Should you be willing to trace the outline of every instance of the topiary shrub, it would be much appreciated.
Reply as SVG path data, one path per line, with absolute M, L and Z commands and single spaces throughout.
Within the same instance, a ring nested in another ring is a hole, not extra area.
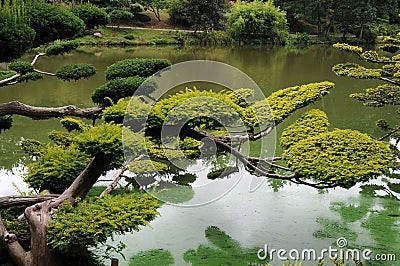
M 110 23 L 110 16 L 102 9 L 90 3 L 86 3 L 86 4 L 75 5 L 70 8 L 70 11 L 76 16 L 83 20 L 86 25 L 87 30 L 88 29 L 92 29 L 96 27 Z
M 57 55 L 67 53 L 75 49 L 79 46 L 79 43 L 76 41 L 55 41 L 54 43 L 46 48 L 45 53 L 48 55 Z
M 88 78 L 95 74 L 97 70 L 92 65 L 88 64 L 72 64 L 70 65 L 65 65 L 60 67 L 56 70 L 56 74 L 57 78 L 58 78 L 65 81 L 78 80 L 82 78 Z
M 146 95 L 150 94 L 157 88 L 157 84 L 151 80 L 146 81 L 146 78 L 137 76 L 125 78 L 118 78 L 111 80 L 105 84 L 96 89 L 92 95 L 92 102 L 99 104 L 110 105 L 110 98 L 114 104 L 120 99 L 133 96 L 137 89 L 141 86 L 141 92 Z
M 23 73 L 30 72 L 34 70 L 34 66 L 31 63 L 23 61 L 16 61 L 12 62 L 8 65 L 9 69 L 13 70 L 19 73 Z
M 36 33 L 34 45 L 38 45 L 60 39 L 70 38 L 85 29 L 85 23 L 79 18 L 73 14 L 68 10 L 63 9 L 59 6 L 39 1 L 29 1 L 27 5 L 27 15 L 30 27 L 34 29 Z
M 135 76 L 148 77 L 157 72 L 167 67 L 171 66 L 171 61 L 164 59 L 142 59 L 138 58 L 136 59 L 127 59 L 119 61 L 109 66 L 105 72 L 106 78 L 108 80 L 119 78 L 123 78 Z
M 76 146 L 72 145 L 68 147 L 53 146 L 49 147 L 43 152 L 41 154 L 38 160 L 32 163 L 27 165 L 28 173 L 24 178 L 24 180 L 30 187 L 39 191 L 48 190 L 55 193 L 60 193 L 64 191 L 83 170 L 86 167 L 90 160 L 89 156 L 76 148 Z

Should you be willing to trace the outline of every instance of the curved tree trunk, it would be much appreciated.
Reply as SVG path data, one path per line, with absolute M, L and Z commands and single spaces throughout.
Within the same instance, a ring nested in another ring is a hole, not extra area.
M 9 253 L 12 260 L 16 265 L 27 266 L 62 266 L 63 264 L 60 255 L 51 250 L 47 243 L 46 237 L 47 235 L 47 228 L 52 218 L 52 212 L 62 204 L 67 201 L 74 203 L 76 198 L 84 198 L 91 188 L 106 169 L 113 157 L 101 154 L 94 157 L 84 170 L 64 192 L 56 198 L 55 195 L 30 197 L 21 196 L 19 200 L 17 196 L 11 198 L 13 199 L 12 206 L 24 205 L 28 202 L 39 202 L 25 209 L 24 215 L 28 223 L 31 237 L 31 250 L 26 251 L 18 241 L 17 236 L 8 232 L 3 223 L 0 215 L 0 240 L 2 244 Z M 0 206 L 0 209 L 8 206 Z

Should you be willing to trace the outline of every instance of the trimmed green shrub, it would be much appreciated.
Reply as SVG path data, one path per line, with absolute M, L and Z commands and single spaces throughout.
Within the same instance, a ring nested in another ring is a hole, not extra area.
M 92 65 L 88 64 L 72 64 L 70 65 L 65 65 L 60 67 L 56 70 L 56 74 L 57 78 L 58 78 L 65 81 L 78 80 L 82 78 L 88 78 L 95 74 L 97 70 Z
M 110 16 L 102 9 L 90 3 L 86 3 L 86 4 L 75 5 L 70 8 L 70 11 L 76 16 L 83 20 L 86 25 L 87 30 L 88 29 L 92 29 L 99 26 L 105 25 L 109 23 L 110 23 Z
M 387 171 L 393 156 L 393 154 L 388 144 L 374 139 L 366 134 L 353 130 L 347 130 L 335 129 L 334 131 L 323 133 L 303 139 L 292 145 L 282 154 L 282 158 L 286 161 L 289 167 L 300 177 L 309 178 L 319 181 L 336 184 L 341 187 L 350 188 L 358 182 L 363 182 L 383 174 Z
M 125 232 L 138 231 L 140 227 L 146 225 L 158 215 L 157 209 L 161 206 L 160 202 L 155 198 L 146 193 L 136 192 L 136 193 L 113 195 L 108 195 L 104 198 L 79 202 L 77 206 L 71 206 L 71 204 L 64 204 L 58 209 L 57 214 L 51 222 L 48 228 L 47 240 L 50 246 L 55 249 L 71 252 L 80 252 L 83 248 L 92 247 L 105 242 L 108 238 L 115 234 L 122 234 Z
M 58 55 L 62 54 L 67 53 L 75 49 L 79 46 L 79 43 L 76 41 L 58 41 L 60 40 L 56 41 L 51 45 L 47 47 L 45 51 L 47 55 Z
M 143 95 L 147 95 L 153 92 L 157 88 L 157 84 L 151 80 L 146 81 L 146 78 L 137 76 L 132 76 L 134 77 L 120 78 L 111 80 L 105 84 L 96 89 L 92 95 L 92 101 L 99 104 L 110 105 L 110 98 L 114 104 L 120 99 L 133 96 L 137 89 L 141 86 L 141 92 Z
M 63 9 L 59 6 L 39 1 L 30 1 L 27 5 L 27 14 L 30 26 L 35 30 L 36 34 L 34 45 L 45 43 L 60 39 L 70 38 L 85 29 L 85 23 L 79 18 L 73 14 L 68 10 Z
M 34 66 L 31 63 L 23 61 L 13 61 L 15 62 L 11 62 L 8 67 L 9 67 L 9 69 L 13 70 L 19 73 L 23 73 L 30 72 L 34 70 Z
M 118 61 L 107 68 L 105 72 L 106 78 L 108 80 L 119 78 L 123 78 L 135 76 L 148 77 L 165 68 L 171 66 L 171 61 L 164 59 L 144 59 L 139 58 L 135 59 L 127 59 Z
M 76 148 L 76 146 L 72 146 L 67 147 L 53 146 L 47 148 L 40 156 L 38 160 L 28 165 L 28 174 L 24 177 L 24 181 L 31 187 L 39 191 L 48 190 L 55 193 L 60 193 L 64 191 L 83 170 L 90 161 L 90 157 Z
M 34 81 L 38 80 L 43 79 L 44 75 L 44 74 L 36 72 L 28 72 L 21 76 L 16 79 L 16 82 L 23 82 Z

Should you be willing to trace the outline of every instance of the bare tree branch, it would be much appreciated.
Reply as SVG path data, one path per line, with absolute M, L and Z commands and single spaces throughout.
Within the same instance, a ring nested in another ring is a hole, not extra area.
M 105 195 L 110 193 L 117 185 L 119 181 L 122 177 L 124 172 L 127 170 L 129 166 L 132 162 L 141 160 L 148 156 L 144 154 L 142 154 L 132 160 L 128 161 L 122 165 L 122 166 L 118 172 L 114 175 L 113 180 L 103 192 L 101 193 L 100 198 L 103 198 Z
M 95 115 L 100 113 L 103 109 L 103 107 L 99 106 L 87 108 L 79 108 L 72 105 L 60 107 L 40 107 L 32 106 L 21 103 L 17 101 L 5 103 L 0 104 L 0 116 L 7 115 L 14 115 L 14 114 L 28 117 L 33 118 L 45 118 L 60 117 L 71 116 L 91 118 Z
M 11 196 L 1 197 L 0 200 L 0 209 L 2 209 L 14 206 L 26 205 L 30 205 L 45 201 L 51 199 L 57 198 L 60 195 L 56 194 L 51 194 L 47 195 L 43 195 L 25 196 Z

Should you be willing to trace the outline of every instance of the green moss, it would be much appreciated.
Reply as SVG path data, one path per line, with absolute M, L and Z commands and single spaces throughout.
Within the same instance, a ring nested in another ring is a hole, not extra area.
M 131 266 L 144 265 L 161 265 L 165 266 L 174 265 L 174 260 L 171 253 L 169 251 L 161 249 L 151 249 L 153 250 L 144 251 L 140 252 L 132 257 L 129 261 L 129 265 Z
M 208 265 L 249 265 L 253 263 L 261 263 L 262 261 L 258 260 L 256 255 L 259 248 L 245 248 L 241 246 L 239 242 L 233 239 L 228 235 L 217 227 L 213 226 L 209 226 L 205 231 L 205 236 L 211 245 L 201 245 L 196 249 L 191 249 L 185 252 L 183 256 L 185 261 L 193 266 Z

